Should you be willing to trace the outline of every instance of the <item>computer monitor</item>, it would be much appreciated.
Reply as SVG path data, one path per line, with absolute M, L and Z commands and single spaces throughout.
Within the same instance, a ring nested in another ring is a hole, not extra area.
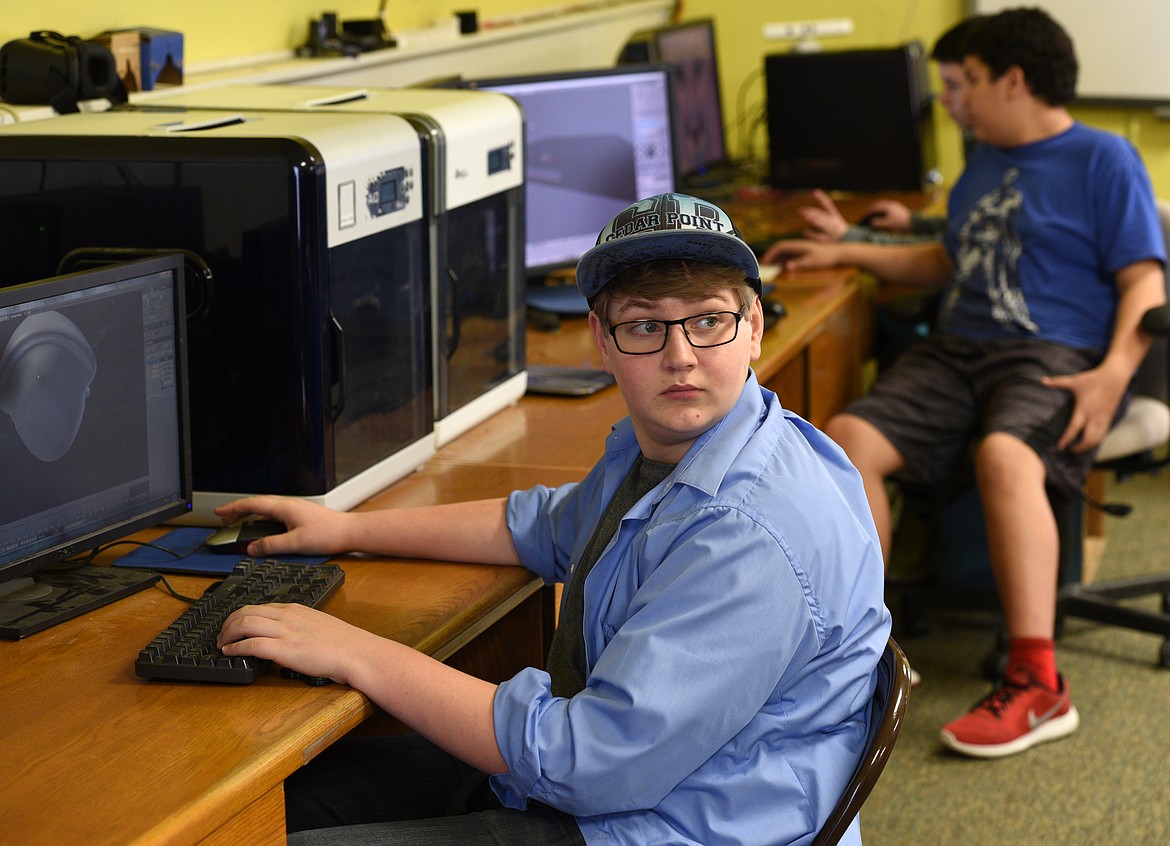
M 673 140 L 680 184 L 701 183 L 713 170 L 730 164 L 725 133 L 725 122 L 720 86 L 713 20 L 707 18 L 639 32 L 630 38 L 619 57 L 619 62 L 648 62 L 667 66 L 671 72 L 674 121 Z
M 656 66 L 637 66 L 467 81 L 467 87 L 505 93 L 517 100 L 526 114 L 525 151 L 526 206 L 525 265 L 530 278 L 543 276 L 552 270 L 573 265 L 594 243 L 603 226 L 622 209 L 644 197 L 675 190 L 675 166 L 671 130 L 670 82 L 667 68 Z
M 896 47 L 814 52 L 786 52 L 765 56 L 765 66 L 771 181 L 776 188 L 817 188 L 862 191 L 923 191 L 937 178 L 933 133 L 929 131 L 931 104 L 925 51 L 918 41 Z
M 192 495 L 186 385 L 184 280 L 182 256 L 167 254 L 134 262 L 115 264 L 0 290 L 0 479 L 0 637 L 18 639 L 157 581 L 157 576 L 88 565 L 73 567 L 80 557 L 103 544 L 189 511 Z

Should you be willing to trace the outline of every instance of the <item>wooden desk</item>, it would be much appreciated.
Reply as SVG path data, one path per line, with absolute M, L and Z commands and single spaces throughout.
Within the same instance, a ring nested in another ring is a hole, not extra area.
M 761 357 L 754 367 L 761 382 L 776 392 L 784 406 L 804 417 L 818 427 L 823 427 L 829 418 L 862 392 L 862 367 L 871 354 L 873 334 L 870 304 L 858 282 L 859 273 L 846 269 L 802 274 L 799 278 L 779 280 L 774 293 L 787 307 L 789 314 L 774 331 L 765 337 Z
M 335 740 L 377 714 L 363 695 L 338 685 L 316 688 L 271 673 L 251 686 L 236 687 L 144 681 L 133 674 L 136 653 L 182 610 L 183 605 L 159 589 L 150 589 L 20 642 L 0 642 L 0 763 L 6 778 L 0 797 L 0 844 L 247 844 L 284 843 L 283 779 Z M 502 680 L 525 666 L 542 664 L 552 627 L 552 592 L 521 568 L 341 558 L 347 582 L 325 607 L 331 613 L 490 680 Z M 527 397 L 443 448 L 423 470 L 390 487 L 360 508 L 380 508 L 490 497 L 539 483 L 554 485 L 581 478 L 598 456 L 611 423 L 625 413 L 619 393 L 613 387 L 585 400 Z M 859 321 L 863 302 L 848 272 L 834 272 L 782 284 L 780 291 L 791 315 L 767 335 L 758 369 L 764 382 L 777 385 L 784 403 L 825 415 L 852 387 L 864 336 Z M 559 334 L 530 333 L 531 361 L 580 363 L 597 361 L 582 325 L 570 324 Z M 211 581 L 197 576 L 169 577 L 178 591 L 195 596 Z
M 132 665 L 138 650 L 183 609 L 182 603 L 153 588 L 23 641 L 0 643 L 0 762 L 6 774 L 0 802 L 0 841 L 13 844 L 182 843 L 249 844 L 284 843 L 283 779 L 332 742 L 375 712 L 364 695 L 343 686 L 311 687 L 273 673 L 246 687 L 149 682 L 136 677 Z M 500 679 L 544 658 L 552 598 L 530 574 L 520 568 L 341 559 L 347 582 L 325 608 L 343 618 L 487 678 Z M 179 592 L 198 595 L 210 580 L 178 576 L 169 578 Z

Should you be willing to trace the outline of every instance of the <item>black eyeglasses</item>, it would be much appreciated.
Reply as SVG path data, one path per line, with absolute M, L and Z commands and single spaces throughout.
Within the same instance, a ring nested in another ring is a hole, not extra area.
M 737 312 L 725 311 L 711 312 L 674 320 L 639 320 L 612 324 L 608 329 L 619 352 L 629 355 L 645 355 L 657 353 L 665 348 L 671 327 L 677 325 L 681 327 L 689 343 L 695 348 L 709 348 L 728 344 L 736 339 L 740 323 L 747 313 L 747 306 Z

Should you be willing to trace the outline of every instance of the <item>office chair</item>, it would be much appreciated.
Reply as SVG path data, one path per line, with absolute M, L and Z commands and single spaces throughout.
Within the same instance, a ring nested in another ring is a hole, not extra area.
M 1142 319 L 1143 329 L 1159 337 L 1135 378 L 1135 395 L 1125 415 L 1110 432 L 1099 449 L 1094 467 L 1112 472 L 1118 480 L 1123 480 L 1139 472 L 1155 472 L 1170 462 L 1170 457 L 1159 457 L 1158 451 L 1170 441 L 1170 356 L 1165 338 L 1170 335 L 1170 308 L 1170 304 L 1150 310 Z M 1161 635 L 1163 639 L 1158 661 L 1160 666 L 1170 667 L 1170 572 L 1089 583 L 1064 584 L 1058 595 L 1058 618 L 1070 616 Z M 1150 595 L 1161 595 L 1160 611 L 1152 611 L 1125 605 L 1123 601 Z M 1159 205 L 1170 237 L 1170 204 Z M 1108 512 L 1124 517 L 1129 511 L 1128 506 L 1111 505 Z M 1156 374 L 1152 385 L 1150 378 L 1151 372 Z
M 899 733 L 906 712 L 911 686 L 909 661 L 891 636 L 878 663 L 878 675 L 865 752 L 838 802 L 813 841 L 813 846 L 831 846 L 837 843 L 849 827 L 876 783 L 889 758 Z
M 1134 378 L 1134 395 L 1125 415 L 1108 434 L 1097 453 L 1095 468 L 1112 472 L 1119 481 L 1141 472 L 1155 472 L 1170 462 L 1169 458 L 1157 454 L 1170 440 L 1170 304 L 1150 310 L 1143 318 L 1142 327 L 1156 339 Z M 1163 639 L 1158 664 L 1170 668 L 1170 572 L 1091 583 L 1066 583 L 1058 594 L 1058 620 L 1070 616 L 1161 635 Z M 1122 604 L 1123 600 L 1161 594 L 1160 611 L 1149 611 Z M 1170 201 L 1158 200 L 1158 210 L 1166 241 L 1170 245 Z M 1122 517 L 1129 512 L 1128 506 L 1106 506 L 1108 512 Z

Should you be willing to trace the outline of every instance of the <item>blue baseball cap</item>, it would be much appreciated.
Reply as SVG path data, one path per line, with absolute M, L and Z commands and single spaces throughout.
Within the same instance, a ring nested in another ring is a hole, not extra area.
M 658 259 L 685 259 L 739 268 L 758 294 L 761 290 L 759 265 L 755 255 L 723 210 L 710 202 L 684 194 L 668 193 L 648 197 L 629 206 L 617 215 L 602 229 L 594 246 L 581 257 L 576 270 L 577 286 L 590 303 L 610 280 L 628 268 Z

